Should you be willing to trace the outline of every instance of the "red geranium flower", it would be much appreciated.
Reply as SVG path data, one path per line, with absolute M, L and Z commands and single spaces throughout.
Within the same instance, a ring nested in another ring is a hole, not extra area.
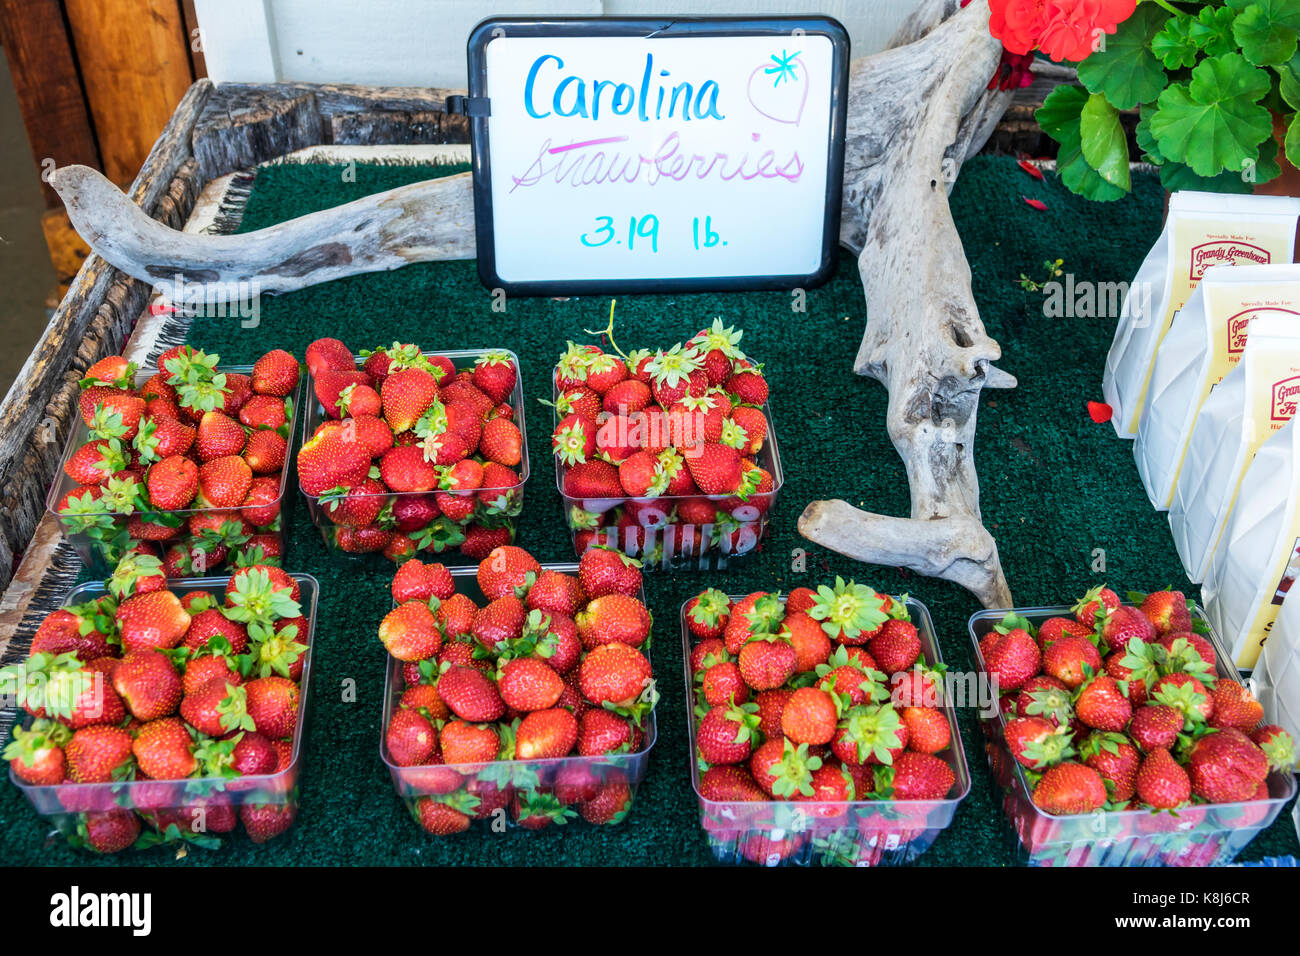
M 1026 54 L 1037 48 L 1054 60 L 1081 61 L 1099 48 L 1103 34 L 1113 34 L 1121 23 L 1134 13 L 1137 0 L 990 0 L 991 13 L 990 30 L 1013 53 Z

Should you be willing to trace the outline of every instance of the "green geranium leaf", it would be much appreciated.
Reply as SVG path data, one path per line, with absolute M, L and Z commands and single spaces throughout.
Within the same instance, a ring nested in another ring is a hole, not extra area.
M 1154 3 L 1141 3 L 1129 19 L 1120 24 L 1115 34 L 1106 38 L 1105 47 L 1089 56 L 1078 65 L 1078 79 L 1090 92 L 1104 94 L 1112 105 L 1121 110 L 1134 108 L 1140 103 L 1154 100 L 1166 86 L 1167 77 L 1160 61 L 1150 48 L 1153 40 L 1171 18 L 1169 14 Z
M 1297 52 L 1297 40 L 1300 36 L 1300 0 L 1228 0 L 1228 6 L 1239 12 L 1233 23 L 1233 35 L 1246 59 L 1257 66 L 1271 66 L 1287 62 Z
M 1096 201 L 1112 201 L 1125 196 L 1126 190 L 1106 181 L 1085 159 L 1082 147 L 1081 118 L 1083 109 L 1091 95 L 1081 87 L 1061 85 L 1054 90 L 1035 114 L 1040 127 L 1060 144 L 1057 159 L 1057 171 L 1066 187 L 1077 194 Z
M 1279 77 L 1279 92 L 1284 102 L 1293 109 L 1300 110 L 1300 52 L 1286 63 L 1274 67 Z
M 1184 14 L 1174 17 L 1170 17 L 1163 28 L 1152 38 L 1151 49 L 1155 56 L 1159 58 L 1166 68 L 1172 70 L 1193 66 L 1201 50 L 1191 33 L 1192 27 L 1197 21 L 1192 16 Z
M 1202 61 L 1192 72 L 1190 83 L 1171 85 L 1159 95 L 1157 111 L 1150 121 L 1150 129 L 1166 159 L 1189 165 L 1200 176 L 1213 177 L 1226 170 L 1238 172 L 1259 157 L 1258 145 L 1271 136 L 1272 122 L 1269 111 L 1258 103 L 1268 92 L 1272 83 L 1267 73 L 1249 64 L 1241 54 L 1231 53 Z
M 1294 165 L 1300 164 L 1300 112 L 1290 117 L 1284 144 L 1286 158 Z
M 1091 94 L 1083 105 L 1080 116 L 1081 149 L 1086 162 L 1107 182 L 1127 192 L 1131 187 L 1127 141 L 1117 110 L 1102 94 Z
M 1138 146 L 1143 152 L 1146 160 L 1155 165 L 1161 165 L 1166 161 L 1159 150 L 1159 146 L 1150 130 L 1150 121 L 1156 110 L 1155 104 L 1143 104 L 1139 109 L 1139 121 L 1135 129 L 1135 139 Z
M 1253 184 L 1248 182 L 1238 173 L 1226 172 L 1214 177 L 1203 177 L 1198 175 L 1189 167 L 1181 163 L 1167 161 L 1160 166 L 1161 185 L 1169 192 L 1184 190 L 1246 194 L 1253 191 Z
M 1190 38 L 1206 56 L 1217 56 L 1237 50 L 1237 43 L 1233 35 L 1233 24 L 1236 18 L 1236 12 L 1230 8 L 1206 6 L 1202 8 L 1199 14 L 1189 26 Z

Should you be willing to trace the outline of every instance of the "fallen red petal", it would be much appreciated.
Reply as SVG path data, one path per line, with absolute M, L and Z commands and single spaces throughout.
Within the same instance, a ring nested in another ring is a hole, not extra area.
M 1040 211 L 1044 211 L 1048 208 L 1045 202 L 1043 201 L 1022 196 L 1022 200 L 1028 205 L 1033 208 Z
M 1035 165 L 1029 161 L 1022 159 L 1017 162 L 1021 169 L 1036 179 L 1041 180 L 1045 178 L 1043 172 Z
M 1113 415 L 1113 410 L 1110 405 L 1102 402 L 1089 401 L 1087 404 L 1088 413 L 1092 420 L 1097 423 L 1104 423 L 1110 421 Z

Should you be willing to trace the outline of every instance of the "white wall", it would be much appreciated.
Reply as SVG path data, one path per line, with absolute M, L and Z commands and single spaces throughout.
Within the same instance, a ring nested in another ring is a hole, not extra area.
M 535 0 L 528 2 L 465 0 L 195 0 L 209 76 L 216 82 L 268 82 L 272 81 L 333 82 L 399 86 L 464 87 L 466 83 L 465 46 L 470 29 L 490 15 L 662 15 L 825 14 L 836 17 L 850 32 L 854 57 L 879 50 L 918 0 L 611 0 Z

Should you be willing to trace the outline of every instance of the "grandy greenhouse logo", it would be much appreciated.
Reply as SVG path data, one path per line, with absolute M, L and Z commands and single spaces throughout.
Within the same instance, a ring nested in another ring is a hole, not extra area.
M 1044 296 L 1043 315 L 1048 318 L 1092 318 L 1117 319 L 1121 317 L 1150 315 L 1155 298 L 1152 284 L 1147 282 L 1099 282 L 1077 279 L 1073 273 L 1067 273 L 1059 280 L 1054 279 L 1043 284 L 1041 290 Z
M 154 286 L 154 292 L 163 307 L 193 318 L 239 318 L 241 328 L 250 329 L 260 326 L 260 283 L 254 280 L 200 282 L 187 280 L 183 273 L 177 273 L 168 281 L 164 281 Z

